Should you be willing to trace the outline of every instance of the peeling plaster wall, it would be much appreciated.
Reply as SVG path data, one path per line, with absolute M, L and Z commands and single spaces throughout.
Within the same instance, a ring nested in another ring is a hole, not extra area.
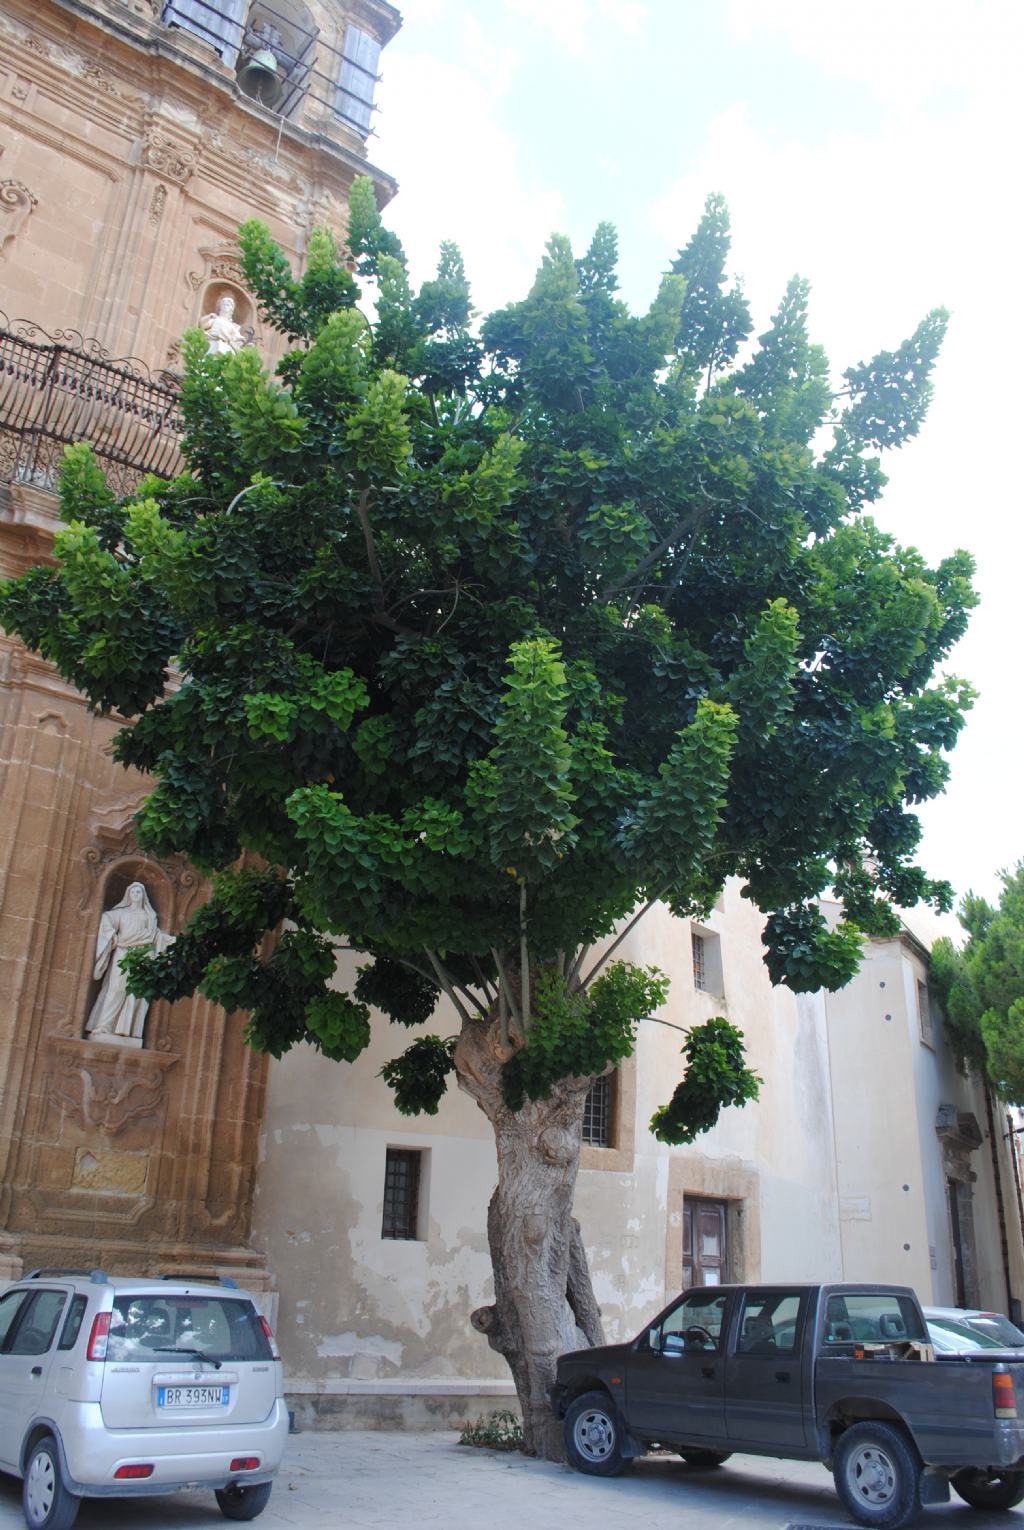
M 673 983 L 662 1021 L 641 1026 L 635 1062 L 622 1065 L 617 1139 L 610 1149 L 585 1148 L 575 1202 L 610 1342 L 634 1335 L 682 1285 L 684 1202 L 691 1196 L 725 1200 L 731 1279 L 743 1281 L 899 1280 L 937 1301 L 951 1300 L 941 1144 L 933 1131 L 939 1102 L 954 1102 L 986 1127 L 983 1098 L 958 1074 L 943 1042 L 930 1049 L 919 1040 L 915 988 L 925 969 L 910 940 L 871 943 L 862 971 L 841 994 L 796 996 L 771 986 L 761 958 L 761 917 L 731 884 L 703 929 L 713 994 L 695 989 L 689 924 L 658 908 L 628 937 L 621 955 L 666 970 Z M 511 1403 L 509 1377 L 468 1316 L 493 1296 L 485 1225 L 497 1168 L 490 1125 L 467 1097 L 450 1091 L 435 1117 L 401 1118 L 378 1074 L 382 1064 L 410 1044 L 406 1031 L 380 1023 L 367 1053 L 352 1067 L 333 1065 L 304 1048 L 271 1066 L 255 1208 L 255 1238 L 280 1289 L 279 1332 L 292 1397 L 311 1426 L 440 1426 Z M 728 1016 L 745 1033 L 750 1064 L 764 1079 L 759 1102 L 725 1114 L 694 1147 L 669 1149 L 655 1141 L 646 1125 L 681 1076 L 682 1030 L 715 1014 Z M 420 1241 L 381 1238 L 385 1153 L 389 1146 L 424 1152 Z M 984 1301 L 1006 1309 L 988 1141 L 973 1156 L 973 1207 Z M 1021 1290 L 1015 1196 L 1009 1167 L 1003 1181 L 1017 1290 Z M 457 1022 L 441 1007 L 428 1028 L 449 1035 Z M 929 1247 L 937 1247 L 937 1272 L 930 1268 Z
M 306 1047 L 271 1065 L 256 1198 L 254 1240 L 264 1249 L 280 1293 L 278 1332 L 291 1388 L 344 1397 L 410 1389 L 427 1380 L 480 1386 L 508 1376 L 494 1352 L 469 1326 L 469 1313 L 493 1298 L 485 1212 L 497 1175 L 489 1123 L 467 1097 L 449 1091 L 435 1118 L 398 1116 L 378 1072 L 413 1039 L 404 1029 L 376 1025 L 370 1049 L 354 1066 L 333 1065 Z M 632 1335 L 675 1293 L 681 1279 L 684 1194 L 720 1195 L 730 1200 L 736 1279 L 827 1279 L 839 1274 L 840 1257 L 823 1007 L 771 988 L 760 955 L 760 915 L 731 887 L 705 929 L 721 941 L 724 994 L 700 993 L 694 987 L 689 925 L 656 908 L 626 942 L 622 955 L 669 972 L 673 987 L 660 1024 L 642 1025 L 636 1060 L 635 1111 L 619 1123 L 618 1150 L 605 1156 L 613 1168 L 582 1167 L 575 1200 L 610 1341 Z M 720 1012 L 744 1029 L 752 1065 L 766 1081 L 759 1104 L 727 1114 L 694 1149 L 667 1149 L 651 1136 L 646 1125 L 682 1073 L 683 1029 Z M 391 1146 L 424 1152 L 420 1241 L 381 1238 L 385 1152 Z M 455 1017 L 439 1008 L 428 1028 L 443 1035 L 456 1029 Z M 591 1149 L 586 1162 L 601 1163 L 602 1150 Z

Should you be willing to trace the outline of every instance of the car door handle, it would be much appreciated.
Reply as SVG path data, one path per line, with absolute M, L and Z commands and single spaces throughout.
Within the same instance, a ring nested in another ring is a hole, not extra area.
M 33 1376 L 42 1376 L 42 1367 L 37 1365 L 32 1367 L 30 1374 Z
M 775 1371 L 775 1379 L 780 1382 L 788 1383 L 791 1379 L 789 1371 Z
M 714 1366 L 701 1366 L 701 1375 L 706 1379 L 713 1379 L 715 1375 L 715 1370 Z

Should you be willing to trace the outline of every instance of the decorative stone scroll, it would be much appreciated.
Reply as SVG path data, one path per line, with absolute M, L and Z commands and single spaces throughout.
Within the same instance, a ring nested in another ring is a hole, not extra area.
M 0 181 L 0 252 L 7 242 L 18 235 L 36 205 L 38 200 L 28 187 L 19 181 L 10 179 Z
M 152 129 L 142 145 L 140 162 L 147 168 L 170 180 L 183 184 L 188 181 L 196 168 L 198 156 L 194 149 L 175 143 L 164 134 Z

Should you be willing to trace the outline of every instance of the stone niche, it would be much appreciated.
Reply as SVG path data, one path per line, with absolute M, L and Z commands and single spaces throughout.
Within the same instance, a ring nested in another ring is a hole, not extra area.
M 204 1276 L 231 1275 L 247 1288 L 271 1294 L 262 1256 L 248 1246 L 253 1178 L 267 1062 L 243 1045 L 243 1018 L 227 1015 L 198 995 L 172 1004 L 152 1003 L 136 1040 L 86 1035 L 85 1025 L 102 985 L 94 974 L 100 918 L 122 901 L 132 884 L 142 882 L 161 931 L 177 935 L 204 895 L 204 883 L 183 860 L 159 861 L 141 852 L 130 827 L 137 801 L 122 801 L 90 816 L 87 842 L 73 855 L 58 886 L 56 914 L 49 922 L 45 965 L 39 965 L 31 1009 L 16 1021 L 25 1046 L 11 1156 L 0 1202 L 0 1257 L 13 1274 L 19 1265 L 104 1266 L 112 1272 Z

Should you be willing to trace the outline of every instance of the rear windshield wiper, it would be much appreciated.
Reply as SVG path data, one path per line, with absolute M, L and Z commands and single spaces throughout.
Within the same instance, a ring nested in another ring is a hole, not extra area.
M 155 1352 L 179 1354 L 192 1356 L 202 1363 L 209 1363 L 216 1369 L 221 1369 L 222 1362 L 195 1348 L 167 1346 L 156 1346 Z

